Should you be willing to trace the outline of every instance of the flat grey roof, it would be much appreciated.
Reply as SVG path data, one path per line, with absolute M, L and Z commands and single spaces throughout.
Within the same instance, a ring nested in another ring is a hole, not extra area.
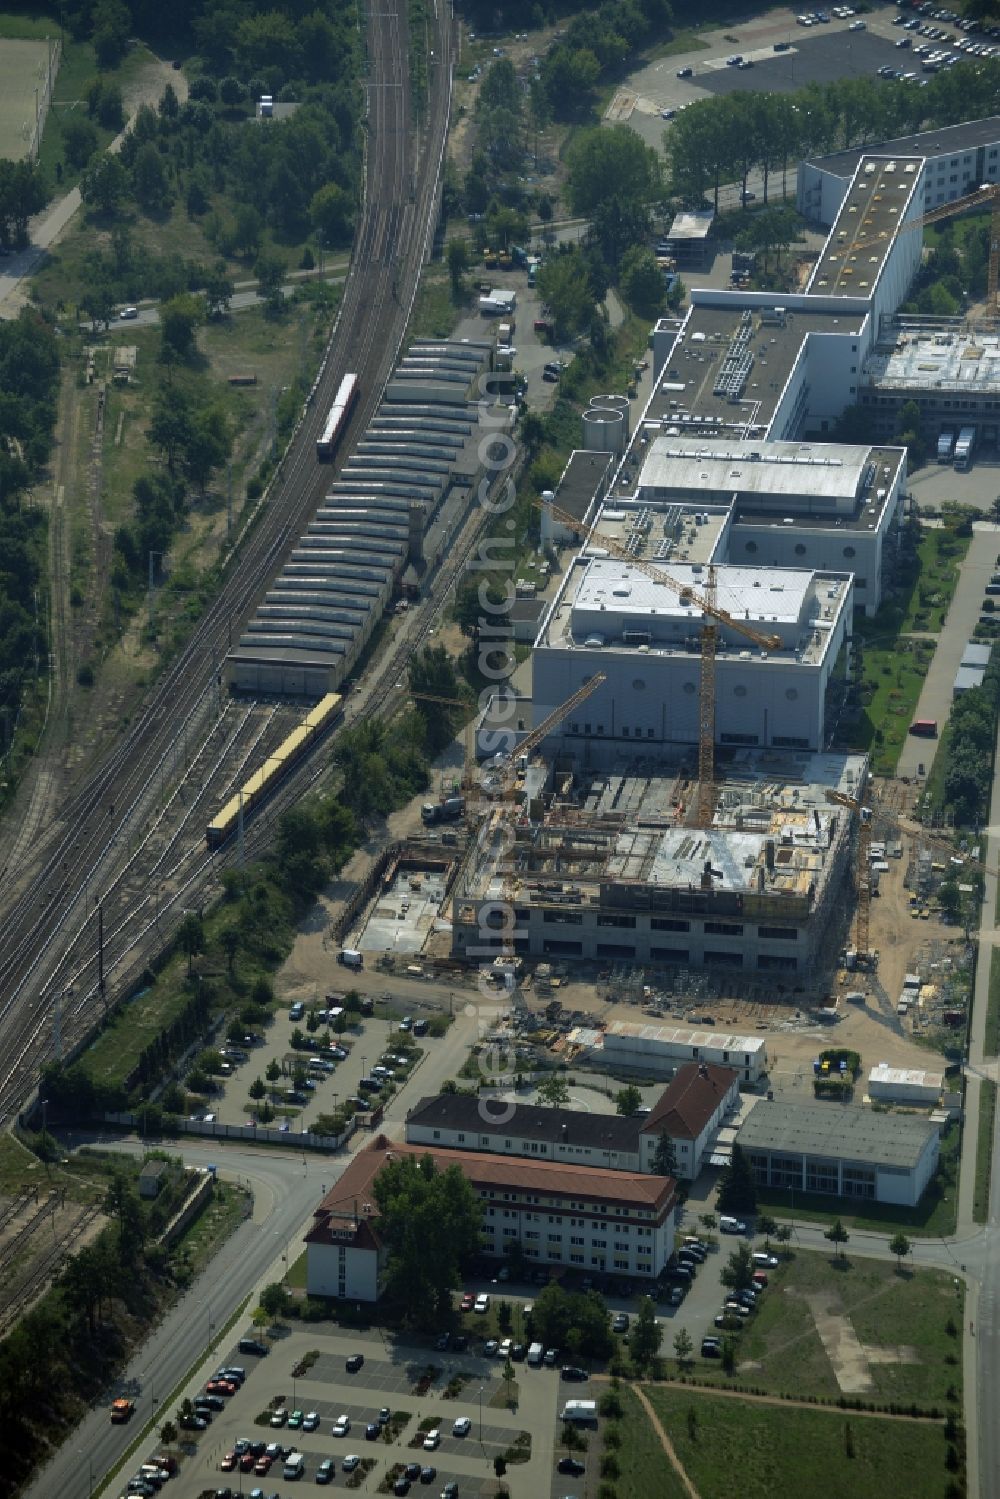
M 773 418 L 779 400 L 809 333 L 859 333 L 868 313 L 851 311 L 804 310 L 800 300 L 784 325 L 760 323 L 760 309 L 752 309 L 754 327 L 750 345 L 753 361 L 740 404 L 734 405 L 725 394 L 713 393 L 724 355 L 739 330 L 745 308 L 736 302 L 722 307 L 695 303 L 683 329 L 683 342 L 674 345 L 662 371 L 661 381 L 644 417 L 660 421 L 665 429 L 676 423 L 680 436 L 696 436 L 690 418 L 713 419 L 744 432 L 747 422 L 748 402 L 758 403 L 749 436 L 762 436 Z M 706 427 L 705 436 L 725 435 Z
M 808 159 L 807 164 L 846 178 L 852 176 L 863 156 L 877 150 L 880 155 L 902 155 L 932 157 L 954 154 L 1000 143 L 1000 116 L 991 116 L 983 119 L 971 120 L 950 126 L 938 127 L 923 132 Z
M 755 1104 L 739 1129 L 737 1142 L 744 1150 L 763 1150 L 791 1155 L 859 1161 L 866 1164 L 915 1168 L 930 1138 L 937 1133 L 936 1127 L 925 1121 L 907 1116 L 878 1113 L 861 1108 L 832 1104 L 790 1104 L 761 1099 Z
M 920 177 L 922 161 L 918 156 L 887 156 L 881 150 L 877 156 L 869 151 L 862 154 L 855 174 L 806 289 L 808 295 L 828 296 L 833 295 L 870 297 L 895 240 L 896 234 Z
M 480 1141 L 483 1135 L 497 1135 L 627 1153 L 638 1151 L 642 1116 L 626 1117 L 514 1102 L 499 1098 L 493 1100 L 487 1095 L 444 1095 L 422 1099 L 407 1113 L 407 1129 L 411 1125 L 468 1132 L 470 1148 L 482 1148 Z
M 585 516 L 593 500 L 606 481 L 615 459 L 613 454 L 583 449 L 572 451 L 555 493 L 556 505 L 579 520 Z

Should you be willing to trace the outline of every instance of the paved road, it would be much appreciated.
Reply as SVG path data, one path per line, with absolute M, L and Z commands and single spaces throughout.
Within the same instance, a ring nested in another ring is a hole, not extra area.
M 1000 527 L 990 522 L 975 522 L 973 540 L 961 565 L 957 587 L 922 687 L 913 719 L 932 719 L 942 729 L 949 716 L 953 699 L 953 684 L 966 644 L 973 639 L 974 628 L 980 616 L 985 586 L 995 568 L 995 558 L 1000 545 Z M 908 737 L 904 743 L 897 767 L 897 775 L 915 778 L 918 774 L 918 765 L 923 764 L 925 774 L 929 774 L 939 741 Z

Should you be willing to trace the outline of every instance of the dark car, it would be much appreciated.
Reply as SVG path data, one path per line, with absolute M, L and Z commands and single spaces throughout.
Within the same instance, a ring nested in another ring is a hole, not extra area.
M 561 1376 L 563 1380 L 574 1382 L 583 1382 L 589 1380 L 589 1374 L 583 1369 L 577 1366 L 564 1366 L 561 1371 Z
M 468 1335 L 464 1334 L 456 1334 L 452 1340 L 452 1350 L 456 1352 L 463 1352 L 467 1349 L 469 1340 Z
M 431 1466 L 427 1466 L 422 1469 L 420 1473 L 420 1482 L 423 1484 L 429 1484 L 433 1482 L 437 1475 L 437 1471 L 435 1467 Z
M 363 1367 L 364 1361 L 364 1355 L 359 1353 L 348 1356 L 345 1367 L 347 1372 L 352 1373 L 359 1371 Z
M 704 1338 L 701 1345 L 701 1356 L 704 1358 L 722 1358 L 722 1345 L 720 1340 L 716 1338 Z
M 450 1342 L 450 1333 L 444 1332 L 436 1339 L 435 1346 L 436 1350 L 441 1351 L 445 1351 L 449 1348 Z
M 693 68 L 688 65 L 677 70 L 677 77 L 682 79 L 693 77 Z
M 561 1474 L 575 1476 L 582 1476 L 585 1472 L 585 1464 L 580 1460 L 571 1456 L 567 1456 L 560 1459 L 557 1466 L 557 1471 Z
M 419 1479 L 421 1472 L 421 1464 L 417 1462 L 410 1462 L 405 1465 L 404 1472 L 404 1476 L 412 1482 Z
M 382 1407 L 379 1411 L 377 1420 L 380 1427 L 388 1424 L 391 1420 L 391 1411 L 389 1407 Z
M 226 1400 L 220 1395 L 206 1393 L 195 1397 L 193 1404 L 195 1409 L 204 1408 L 215 1411 L 223 1411 L 226 1407 Z
M 510 1353 L 510 1358 L 512 1362 L 519 1362 L 524 1361 L 526 1354 L 526 1348 L 524 1344 L 516 1343 L 512 1347 Z
M 373 1441 L 378 1440 L 381 1435 L 382 1428 L 378 1422 L 370 1422 L 366 1424 L 365 1433 L 366 1440 Z
M 410 1489 L 410 1481 L 405 1475 L 401 1475 L 395 1481 L 393 1487 L 393 1494 L 396 1496 L 404 1496 L 408 1494 Z
M 195 1414 L 180 1417 L 179 1424 L 182 1429 L 200 1431 L 206 1429 L 208 1422 L 205 1417 Z
M 260 1340 L 253 1338 L 242 1338 L 238 1345 L 239 1352 L 261 1356 L 266 1356 L 269 1352 L 268 1346 Z

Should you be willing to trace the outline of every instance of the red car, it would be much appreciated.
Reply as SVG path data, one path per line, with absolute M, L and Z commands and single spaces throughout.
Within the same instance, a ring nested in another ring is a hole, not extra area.
M 246 1452 L 239 1458 L 239 1465 L 242 1472 L 252 1472 L 255 1464 L 255 1459 L 252 1452 Z
M 474 1307 L 475 1299 L 474 1293 L 467 1292 L 462 1296 L 461 1309 L 463 1313 L 471 1311 Z
M 222 1379 L 209 1380 L 205 1387 L 205 1393 L 226 1396 L 231 1396 L 237 1391 L 238 1387 L 236 1383 Z
M 269 1472 L 272 1460 L 267 1455 L 263 1455 L 257 1459 L 254 1469 L 256 1475 L 261 1476 L 266 1476 Z
M 237 1457 L 234 1451 L 228 1451 L 225 1455 L 220 1464 L 221 1470 L 226 1472 L 235 1471 L 237 1464 Z
M 755 1271 L 752 1277 L 753 1285 L 763 1288 L 766 1288 L 768 1284 L 768 1277 L 765 1271 Z

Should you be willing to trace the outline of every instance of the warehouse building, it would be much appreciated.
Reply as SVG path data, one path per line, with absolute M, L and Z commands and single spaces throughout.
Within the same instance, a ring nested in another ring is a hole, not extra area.
M 379 1299 L 385 1266 L 385 1247 L 379 1234 L 372 1182 L 387 1162 L 408 1156 L 418 1161 L 429 1155 L 440 1172 L 454 1166 L 464 1174 L 482 1203 L 483 1252 L 499 1260 L 515 1246 L 534 1264 L 652 1281 L 663 1271 L 673 1251 L 676 1186 L 674 1179 L 627 1171 L 594 1171 L 592 1167 L 394 1143 L 382 1135 L 352 1159 L 338 1182 L 322 1199 L 306 1238 L 308 1294 L 369 1302 Z
M 423 564 L 424 535 L 455 485 L 469 490 L 480 465 L 478 412 L 473 399 L 492 356 L 488 343 L 417 341 L 403 357 L 366 432 L 345 461 L 299 541 L 227 659 L 227 678 L 234 691 L 315 698 L 340 688 L 361 655 L 394 596 L 401 592 L 409 569 Z
M 406 1139 L 409 1144 L 545 1159 L 612 1170 L 652 1173 L 660 1136 L 665 1132 L 674 1149 L 678 1177 L 696 1177 L 725 1117 L 738 1105 L 738 1079 L 734 1069 L 707 1063 L 682 1063 L 649 1114 L 627 1117 L 523 1103 L 489 1095 L 446 1094 L 422 1100 L 406 1114 Z
M 939 1130 L 923 1120 L 837 1104 L 790 1104 L 761 1099 L 752 1108 L 739 1130 L 738 1140 L 761 1186 L 913 1207 L 918 1203 L 935 1173 L 939 1157 Z

